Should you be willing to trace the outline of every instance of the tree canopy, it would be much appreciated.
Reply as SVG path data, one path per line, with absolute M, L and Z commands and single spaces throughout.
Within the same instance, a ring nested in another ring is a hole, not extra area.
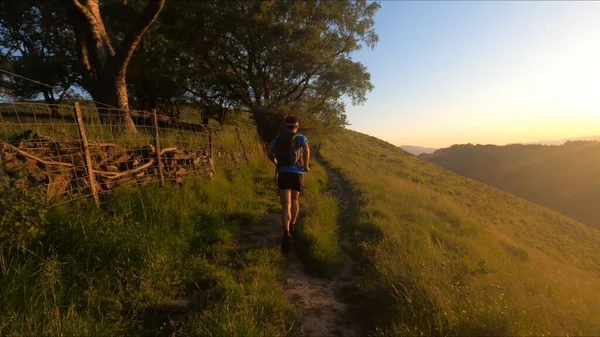
M 343 126 L 347 124 L 342 97 L 349 97 L 353 104 L 362 104 L 373 87 L 366 67 L 352 58 L 352 54 L 364 47 L 374 48 L 378 41 L 374 28 L 374 17 L 380 5 L 366 0 L 306 1 L 218 1 L 156 0 L 134 1 L 112 0 L 74 0 L 59 2 L 36 0 L 11 0 L 0 4 L 0 36 L 1 64 L 19 74 L 65 90 L 74 85 L 88 92 L 101 107 L 117 107 L 126 112 L 130 106 L 141 109 L 159 108 L 177 117 L 183 105 L 193 105 L 206 108 L 202 119 L 223 117 L 228 108 L 244 109 L 251 113 L 263 137 L 270 138 L 276 125 L 285 114 L 292 113 L 307 121 L 328 127 Z M 3 80 L 2 87 L 12 89 L 15 96 L 25 98 L 49 94 L 41 87 L 29 83 Z M 133 122 L 125 114 L 124 121 L 133 132 Z
M 75 60 L 74 49 L 74 42 L 68 28 L 60 7 L 50 2 L 39 0 L 34 1 L 7 1 L 0 3 L 0 48 L 2 60 L 1 68 L 47 85 L 43 85 L 17 77 L 8 77 L 4 76 L 1 83 L 5 89 L 10 89 L 13 95 L 27 100 L 42 95 L 46 102 L 52 104 L 59 103 L 79 80 L 79 74 Z

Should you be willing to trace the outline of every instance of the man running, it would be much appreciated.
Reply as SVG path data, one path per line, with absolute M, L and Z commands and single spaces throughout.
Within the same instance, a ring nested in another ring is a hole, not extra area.
M 284 232 L 281 245 L 281 251 L 285 256 L 290 251 L 292 236 L 296 228 L 296 223 L 299 212 L 299 195 L 304 186 L 304 172 L 309 172 L 310 151 L 307 138 L 298 133 L 299 123 L 296 117 L 292 116 L 285 117 L 285 130 L 271 142 L 268 152 L 269 159 L 275 164 L 278 176 L 277 180 L 282 208 L 282 223 Z

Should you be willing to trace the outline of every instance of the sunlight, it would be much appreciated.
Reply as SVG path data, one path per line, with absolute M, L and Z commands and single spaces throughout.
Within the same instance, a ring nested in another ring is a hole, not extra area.
M 560 54 L 546 56 L 539 65 L 525 82 L 529 82 L 531 90 L 528 100 L 544 106 L 550 105 L 556 110 L 568 112 L 572 114 L 581 114 L 585 115 L 598 114 L 600 110 L 600 101 L 598 97 L 598 90 L 600 83 L 600 46 L 591 40 L 581 41 L 565 50 Z

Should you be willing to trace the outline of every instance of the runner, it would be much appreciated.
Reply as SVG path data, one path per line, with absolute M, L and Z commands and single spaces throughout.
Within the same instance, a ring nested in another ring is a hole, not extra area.
M 307 137 L 298 133 L 299 127 L 299 123 L 297 118 L 293 116 L 289 116 L 285 118 L 285 127 L 283 132 L 271 142 L 268 152 L 269 159 L 276 165 L 277 183 L 279 189 L 280 199 L 282 207 L 282 215 L 283 235 L 281 245 L 281 251 L 285 256 L 290 251 L 292 236 L 296 228 L 296 223 L 299 212 L 299 195 L 304 186 L 304 172 L 309 172 L 310 152 Z

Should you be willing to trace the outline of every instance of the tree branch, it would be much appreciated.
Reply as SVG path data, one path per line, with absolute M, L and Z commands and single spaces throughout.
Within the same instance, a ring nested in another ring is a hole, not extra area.
M 25 157 L 35 160 L 42 163 L 46 165 L 52 165 L 68 167 L 73 167 L 73 164 L 69 163 L 46 160 L 40 158 L 23 150 L 8 143 L 4 141 L 0 141 L 0 145 L 1 144 L 20 154 Z
M 81 53 L 80 57 L 87 70 L 88 75 L 97 76 L 91 73 L 105 68 L 108 58 L 114 56 L 114 50 L 111 45 L 100 16 L 99 0 L 88 0 L 87 6 L 82 4 L 77 0 L 72 0 L 72 5 L 68 13 L 71 17 L 70 21 L 76 34 L 77 51 Z
M 96 20 L 95 16 L 91 13 L 92 12 L 78 1 L 80 0 L 72 0 L 73 5 L 91 22 L 95 22 Z
M 56 101 L 56 104 L 59 104 L 62 100 L 70 87 L 75 83 L 75 80 L 73 80 L 69 82 L 63 87 L 63 92 L 61 93 L 59 97 Z
M 304 88 L 302 89 L 300 94 L 303 94 L 306 89 L 307 88 L 311 78 L 320 70 L 325 66 L 325 63 L 323 63 L 318 66 L 312 71 L 305 75 L 304 78 L 294 85 L 292 89 L 288 91 L 281 96 L 280 95 L 280 99 L 285 99 L 291 96 L 295 92 L 304 84 Z
M 117 54 L 117 60 L 116 64 L 120 71 L 126 68 L 134 52 L 142 37 L 153 23 L 155 22 L 158 16 L 163 9 L 166 0 L 150 0 L 143 12 L 132 29 L 127 34 L 119 48 Z
M 188 92 L 196 96 L 198 96 L 204 99 L 214 99 L 218 98 L 222 96 L 222 94 L 216 94 L 212 96 L 208 96 L 192 90 L 192 89 L 181 87 L 183 90 Z

